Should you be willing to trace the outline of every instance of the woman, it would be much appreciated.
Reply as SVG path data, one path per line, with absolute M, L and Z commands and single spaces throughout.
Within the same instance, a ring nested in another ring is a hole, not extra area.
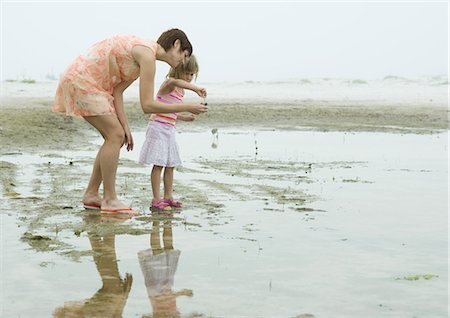
M 139 90 L 141 107 L 144 113 L 165 113 L 186 111 L 195 114 L 206 112 L 208 107 L 201 104 L 189 103 L 170 105 L 154 100 L 154 83 L 156 60 L 163 61 L 175 68 L 192 54 L 192 46 L 184 32 L 178 29 L 171 29 L 161 34 L 156 42 L 133 36 L 116 36 L 94 44 L 85 55 L 80 55 L 69 66 L 61 77 L 52 111 L 65 113 L 71 116 L 81 116 L 100 132 L 105 140 L 97 154 L 90 179 L 82 201 L 86 209 L 99 209 L 104 213 L 119 213 L 140 214 L 121 202 L 117 197 L 115 186 L 118 161 L 121 147 L 126 144 L 128 151 L 132 150 L 134 145 L 127 118 L 123 106 L 123 91 L 140 76 L 140 86 Z M 103 181 L 104 195 L 102 199 L 99 194 L 99 188 Z

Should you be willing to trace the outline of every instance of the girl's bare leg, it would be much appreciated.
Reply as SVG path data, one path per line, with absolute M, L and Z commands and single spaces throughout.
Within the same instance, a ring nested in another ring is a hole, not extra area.
M 100 132 L 104 139 L 104 143 L 101 147 L 97 155 L 90 181 L 86 193 L 91 194 L 97 192 L 100 184 L 103 180 L 104 196 L 101 205 L 102 209 L 116 209 L 128 207 L 118 200 L 115 187 L 116 183 L 116 175 L 120 150 L 120 149 L 124 142 L 125 134 L 122 126 L 115 115 L 104 115 L 102 116 L 92 116 L 84 117 L 88 122 Z
M 164 198 L 169 199 L 169 198 L 173 198 L 173 184 L 174 168 L 172 167 L 165 167 L 164 174 Z
M 173 244 L 172 223 L 171 219 L 169 219 L 165 221 L 164 220 L 163 235 L 164 250 L 172 250 L 174 249 Z
M 160 240 L 160 222 L 155 220 L 153 223 L 152 229 L 150 237 L 150 243 L 153 254 L 156 255 L 162 253 L 162 248 Z
M 161 172 L 163 167 L 161 166 L 154 165 L 151 174 L 151 182 L 153 194 L 153 199 L 157 200 L 160 199 L 160 190 L 161 176 Z

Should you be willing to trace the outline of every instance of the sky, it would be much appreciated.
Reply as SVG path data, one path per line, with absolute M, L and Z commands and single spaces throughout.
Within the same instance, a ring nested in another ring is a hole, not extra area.
M 186 1 L 176 2 L 63 2 L 15 1 L 1 0 L 1 79 L 40 79 L 51 73 L 57 77 L 76 56 L 85 52 L 88 47 L 100 40 L 118 34 L 132 34 L 155 40 L 162 32 L 175 26 L 186 32 L 192 43 L 200 65 L 199 82 L 272 81 L 305 78 L 348 78 L 375 79 L 391 75 L 407 77 L 438 75 L 448 75 L 448 42 L 449 10 L 447 2 L 384 2 L 341 2 L 337 1 L 319 2 L 190 2 Z M 158 62 L 157 77 L 162 78 L 169 68 L 165 63 Z

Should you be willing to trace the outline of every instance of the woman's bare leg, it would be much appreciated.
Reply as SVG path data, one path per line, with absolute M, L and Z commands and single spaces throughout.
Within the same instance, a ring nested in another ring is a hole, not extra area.
M 173 184 L 174 168 L 172 167 L 165 167 L 164 174 L 164 198 L 169 199 L 169 198 L 173 198 Z
M 83 197 L 83 202 L 85 203 L 96 204 L 101 205 L 102 200 L 99 194 L 99 188 L 101 184 L 102 180 L 100 163 L 100 159 L 101 147 L 98 152 L 94 163 L 93 168 L 88 186 Z
M 102 209 L 112 209 L 125 208 L 126 206 L 118 200 L 115 187 L 116 183 L 116 175 L 120 150 L 120 149 L 124 142 L 125 134 L 122 126 L 115 115 L 105 115 L 101 116 L 92 116 L 84 117 L 88 122 L 100 132 L 104 139 L 104 143 L 101 147 L 97 155 L 90 181 L 86 193 L 98 193 L 98 188 L 103 180 L 104 196 L 101 203 Z

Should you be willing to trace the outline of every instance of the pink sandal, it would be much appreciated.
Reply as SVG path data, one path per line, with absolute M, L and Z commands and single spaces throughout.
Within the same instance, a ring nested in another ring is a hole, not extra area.
M 172 198 L 165 198 L 164 200 L 165 204 L 166 202 L 169 206 L 177 208 L 181 208 L 182 207 L 182 203 L 181 202 L 176 200 Z
M 166 203 L 164 199 L 153 199 L 152 201 L 151 208 L 153 209 L 166 210 L 170 210 L 170 205 L 167 203 Z

